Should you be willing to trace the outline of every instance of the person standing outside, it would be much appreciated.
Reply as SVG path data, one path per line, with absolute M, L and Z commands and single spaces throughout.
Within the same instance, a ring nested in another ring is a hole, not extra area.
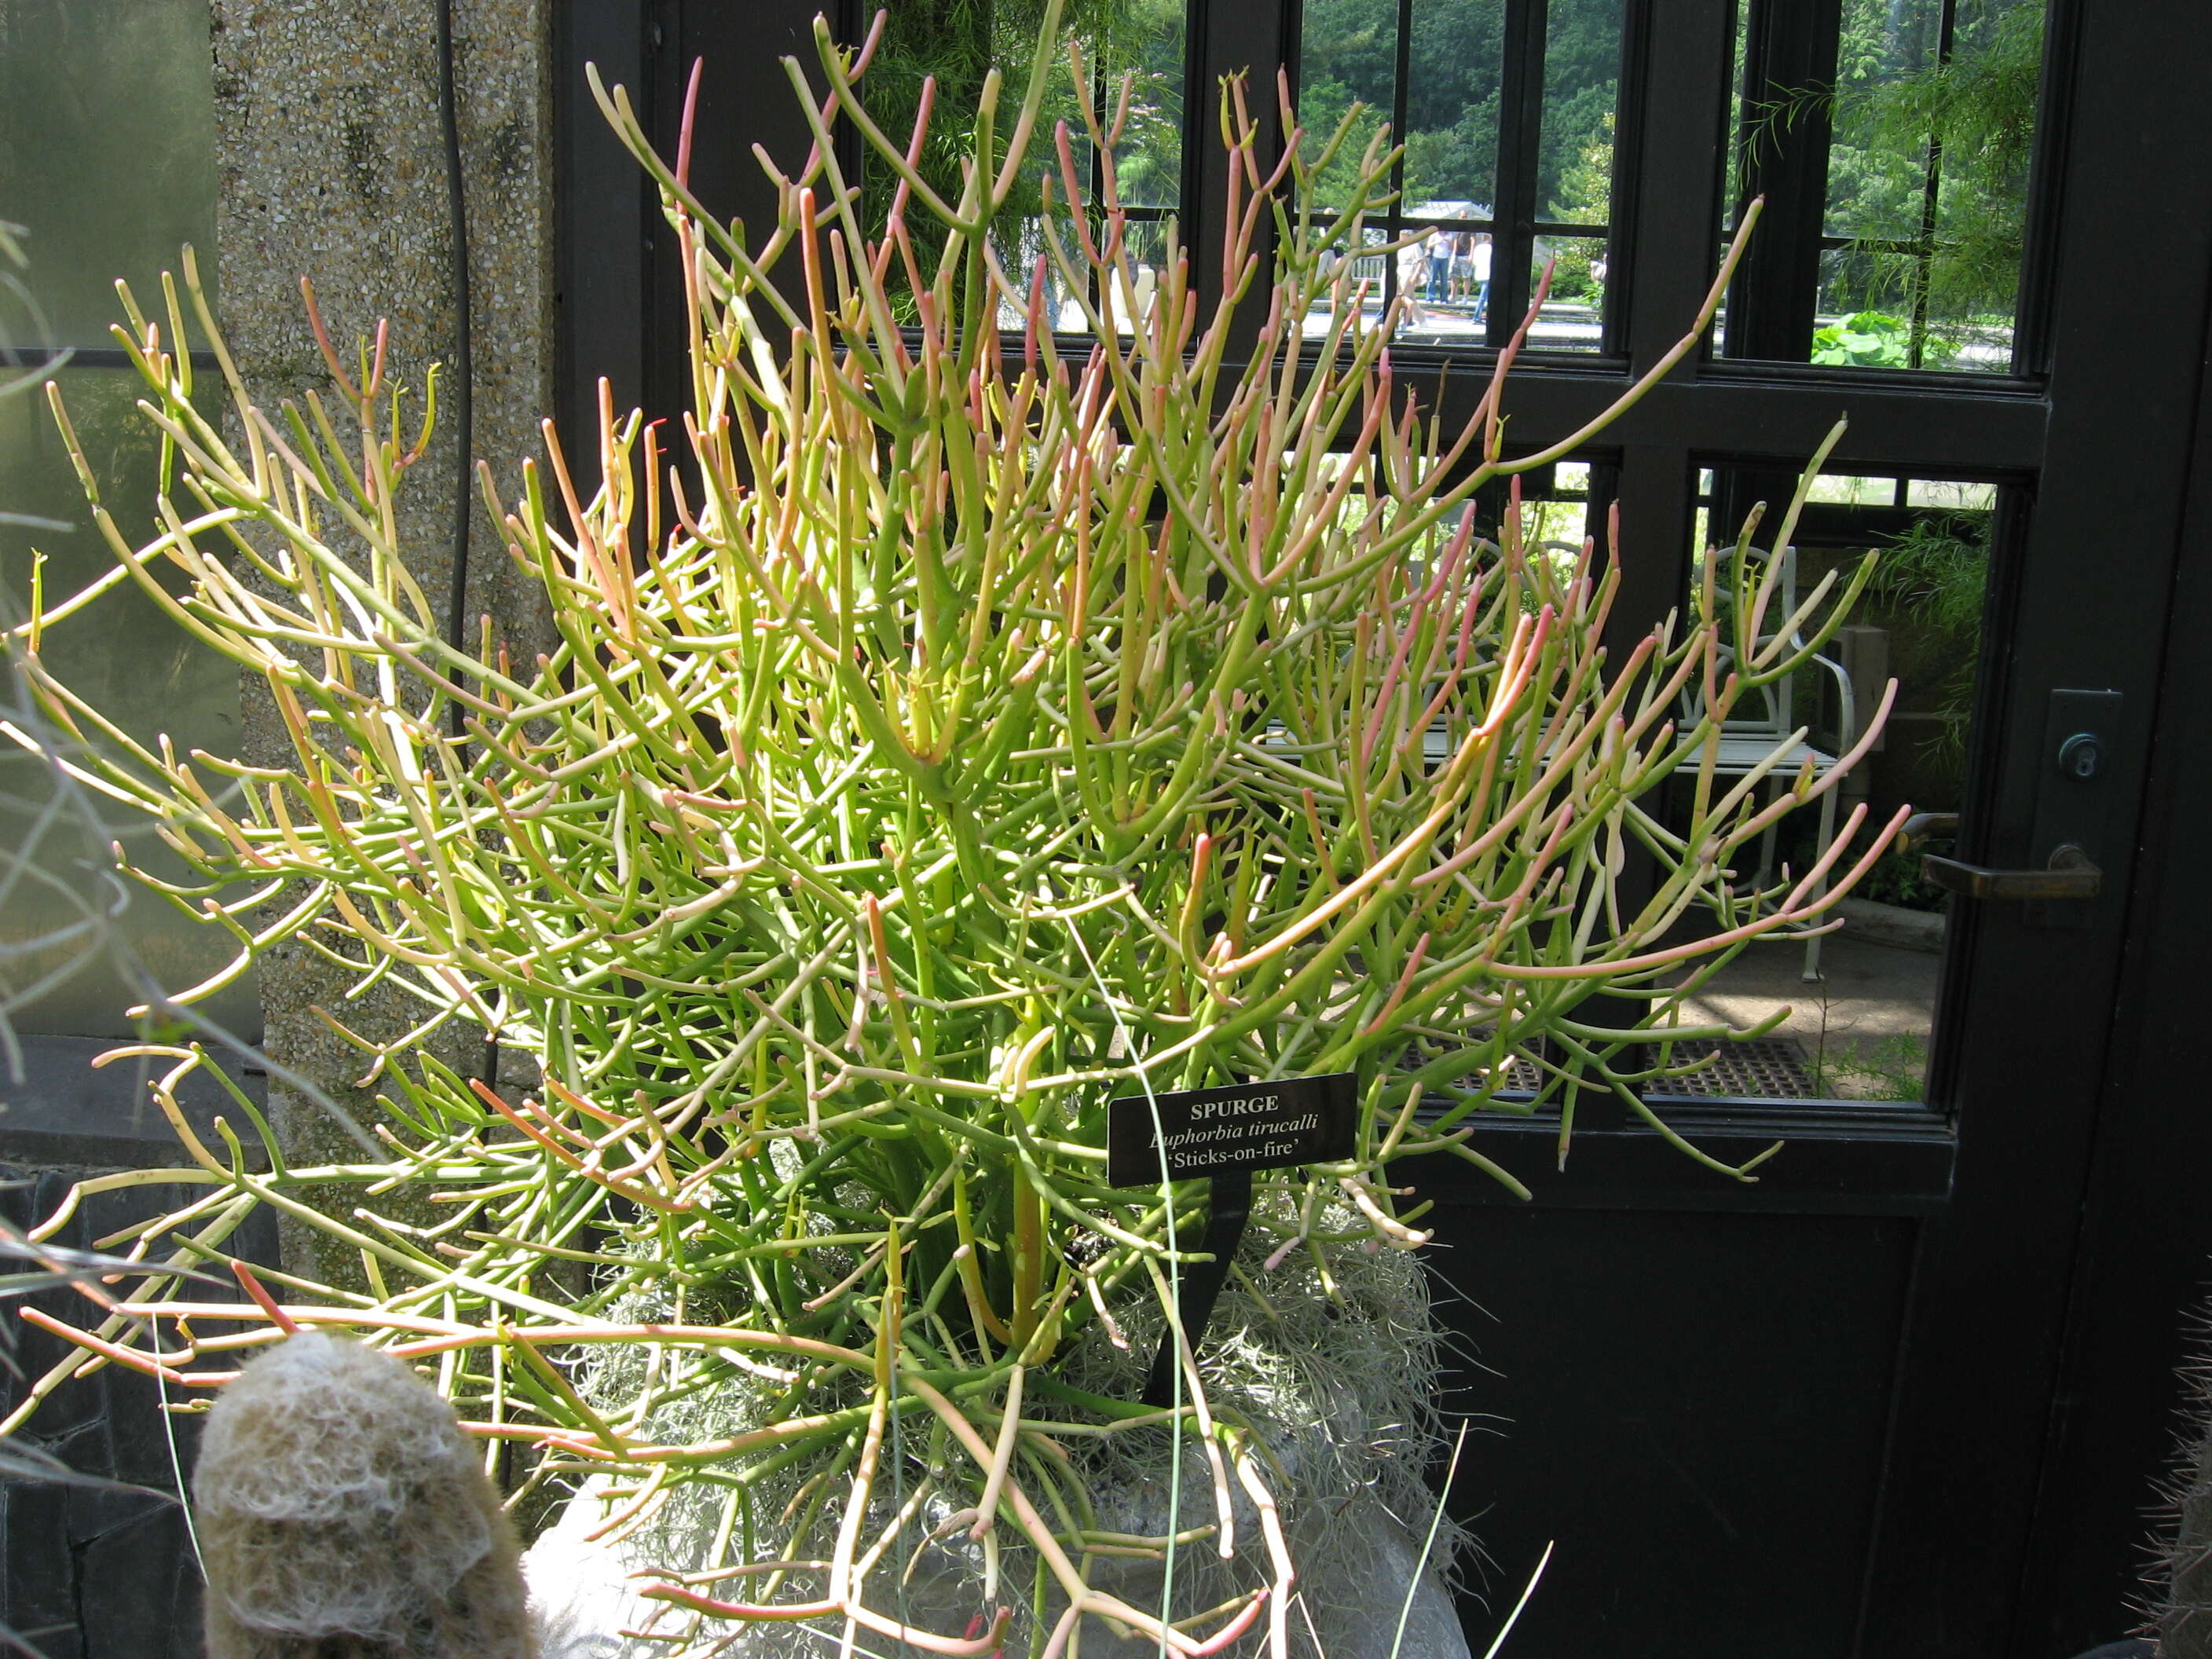
M 1486 319 L 1494 253 L 1492 238 L 1489 234 L 1479 233 L 1474 235 L 1471 259 L 1471 270 L 1474 289 L 1474 320 L 1479 325 Z
M 1427 256 L 1427 282 L 1425 297 L 1432 305 L 1450 299 L 1450 282 L 1453 260 L 1452 247 L 1453 238 L 1432 228 L 1428 233 L 1425 242 Z
M 1429 264 L 1428 252 L 1436 234 L 1431 228 L 1399 247 L 1395 258 L 1398 296 L 1402 304 L 1402 319 L 1407 326 L 1425 326 L 1429 319 L 1420 302 Z
M 1449 297 L 1455 303 L 1463 303 L 1471 297 L 1472 287 L 1471 278 L 1473 234 L 1463 229 L 1450 234 L 1447 239 L 1450 252 L 1449 288 Z

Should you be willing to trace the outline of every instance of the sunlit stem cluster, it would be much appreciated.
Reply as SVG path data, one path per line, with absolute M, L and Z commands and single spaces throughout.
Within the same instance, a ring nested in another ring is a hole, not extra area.
M 1002 1525 L 1043 1559 L 1031 1613 L 1055 1650 L 1090 1611 L 1195 1655 L 1267 1619 L 1279 1650 L 1293 1565 L 1270 1530 L 1263 1589 L 1184 1631 L 1085 1588 L 1091 1553 L 1172 1546 L 1102 1537 L 1066 1443 L 1164 1419 L 1060 1382 L 1054 1358 L 1168 1295 L 1203 1216 L 1205 1188 L 1106 1185 L 1105 1103 L 1133 1092 L 1348 1070 L 1361 1105 L 1352 1157 L 1266 1179 L 1269 1261 L 1425 1240 L 1392 1162 L 1443 1152 L 1518 1184 L 1473 1143 L 1518 1060 L 1539 1067 L 1545 1102 L 1608 1094 L 1680 1144 L 1638 1086 L 1671 1068 L 1688 994 L 1748 941 L 1820 921 L 1895 830 L 1863 836 L 1860 806 L 1814 866 L 1751 890 L 1739 854 L 1843 775 L 1717 775 L 1721 724 L 1826 641 L 1868 574 L 1823 579 L 1790 618 L 1751 535 L 1705 564 L 1703 601 L 1609 656 L 1617 550 L 1531 541 L 1515 489 L 1502 526 L 1476 522 L 1479 489 L 1576 450 L 1695 347 L 1757 212 L 1680 342 L 1590 428 L 1538 454 L 1508 455 L 1503 398 L 1544 285 L 1470 419 L 1448 429 L 1393 370 L 1397 313 L 1357 273 L 1396 152 L 1370 143 L 1340 204 L 1317 191 L 1352 126 L 1264 158 L 1241 84 L 1224 92 L 1226 295 L 1202 303 L 1181 246 L 1141 283 L 1113 167 L 1120 112 L 1038 134 L 1056 16 L 1015 106 L 986 86 L 960 198 L 944 200 L 916 169 L 933 101 L 903 138 L 878 130 L 855 88 L 872 44 L 791 71 L 817 143 L 766 228 L 720 224 L 647 143 L 622 90 L 597 88 L 611 124 L 659 183 L 683 254 L 693 383 L 679 446 L 603 396 L 589 453 L 547 435 L 510 506 L 484 477 L 510 556 L 543 585 L 558 646 L 518 663 L 491 628 L 456 649 L 409 568 L 392 505 L 428 430 L 407 434 L 381 332 L 350 374 L 324 336 L 334 392 L 264 412 L 216 343 L 225 397 L 193 387 L 184 315 L 217 339 L 195 275 L 119 332 L 166 446 L 160 535 L 134 548 L 94 499 L 116 570 L 22 629 L 28 668 L 53 719 L 106 757 L 82 775 L 155 819 L 197 879 L 154 886 L 237 939 L 238 957 L 199 997 L 289 941 L 413 1000 L 420 1023 L 393 1041 L 323 1008 L 385 1095 L 384 1155 L 354 1166 L 294 1169 L 242 1095 L 260 1146 L 203 1144 L 164 1088 L 198 1202 L 131 1233 L 149 1261 L 218 1258 L 243 1213 L 267 1204 L 360 1255 L 365 1290 L 283 1278 L 289 1321 L 346 1327 L 428 1361 L 478 1434 L 535 1449 L 531 1483 L 583 1471 L 616 1476 L 631 1519 L 698 1480 L 727 1493 L 722 1551 L 653 1592 L 699 1616 L 837 1620 L 943 1652 L 988 1651 L 1005 1615 L 958 1638 L 890 1620 L 882 1587 L 921 1522 L 876 1498 L 892 1430 L 991 1548 Z M 277 768 L 138 744 L 43 667 L 41 637 L 125 581 L 267 684 L 295 752 Z M 52 1377 L 113 1360 L 212 1385 L 223 1357 L 283 1334 L 270 1307 L 174 1304 L 150 1280 Z M 1177 1416 L 1213 1450 L 1215 1547 L 1233 1548 L 1231 1481 L 1275 1516 L 1255 1428 L 1209 1413 L 1197 1369 Z M 720 1384 L 766 1389 L 758 1430 L 714 1443 L 662 1443 L 663 1404 Z M 459 1020 L 537 1058 L 542 1080 L 520 1093 L 441 1065 L 424 1039 Z M 865 226 L 832 131 L 848 123 L 898 183 L 887 222 Z M 805 1459 L 835 1473 L 775 1529 L 750 1507 L 752 1484 Z M 591 1351 L 613 1343 L 653 1356 L 629 1398 L 586 1397 Z M 1042 165 L 1044 216 L 1007 223 L 1016 183 Z M 1635 1030 L 1580 1012 L 1601 988 L 1643 1007 Z M 1051 293 L 1076 295 L 1086 335 L 1055 334 Z M 428 1199 L 432 1225 L 380 1202 L 402 1188 Z M 1684 805 L 1662 821 L 1653 792 L 1681 774 Z M 178 1321 L 158 1352 L 134 1315 Z

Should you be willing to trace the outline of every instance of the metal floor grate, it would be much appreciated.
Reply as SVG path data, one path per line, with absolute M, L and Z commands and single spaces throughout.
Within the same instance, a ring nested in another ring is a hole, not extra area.
M 1647 1087 L 1646 1094 L 1660 1097 L 1710 1099 L 1719 1098 L 1804 1099 L 1815 1097 L 1808 1055 L 1801 1042 L 1794 1038 L 1769 1036 L 1741 1042 L 1690 1042 L 1674 1044 L 1670 1060 L 1677 1067 L 1714 1054 L 1713 1063 L 1688 1076 L 1661 1080 Z M 1535 1093 L 1547 1075 L 1528 1060 L 1516 1058 L 1509 1067 L 1506 1091 Z
M 1813 1098 L 1815 1092 L 1805 1048 L 1796 1038 L 1769 1036 L 1741 1042 L 1704 1042 L 1676 1044 L 1671 1058 L 1678 1066 L 1709 1054 L 1717 1054 L 1710 1066 L 1686 1078 L 1658 1080 L 1647 1087 L 1647 1093 L 1666 1097 L 1700 1098 Z

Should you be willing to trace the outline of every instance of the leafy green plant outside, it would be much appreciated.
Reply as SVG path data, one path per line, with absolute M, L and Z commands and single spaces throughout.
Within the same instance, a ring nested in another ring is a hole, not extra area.
M 1940 367 L 1956 353 L 1956 346 L 1937 337 L 1923 337 L 1921 363 L 1912 362 L 1912 326 L 1909 320 L 1875 311 L 1860 311 L 1837 323 L 1823 325 L 1815 331 L 1811 362 L 1819 365 L 1881 368 Z
M 1925 1097 L 1929 1051 L 1928 1037 L 1921 1034 L 1900 1033 L 1864 1044 L 1854 1052 L 1832 1053 L 1825 1042 L 1817 1056 L 1813 1075 L 1814 1093 L 1820 1097 L 1887 1101 L 1916 1101 Z
M 2040 96 L 2045 10 L 2043 0 L 1960 0 L 1955 8 L 1881 0 L 1844 0 L 1833 81 L 1797 88 L 1750 111 L 1741 143 L 1753 151 L 1817 109 L 1827 116 L 1826 229 L 1841 241 L 1821 257 L 1821 309 L 1887 316 L 1904 328 L 1904 354 L 1815 356 L 1822 364 L 2008 370 L 2026 234 L 2027 185 Z M 1738 15 L 1738 58 L 1746 50 L 1747 14 Z M 1830 338 L 1814 349 L 1840 349 Z
M 919 0 L 888 10 L 867 75 L 875 119 L 887 131 L 913 131 L 927 88 L 931 115 L 911 172 L 948 202 L 959 197 L 963 168 L 975 153 L 977 118 L 988 80 L 1037 66 L 1034 58 L 1046 0 Z M 1185 18 L 1173 0 L 1064 0 L 1060 16 L 1060 38 L 1081 46 L 1079 87 L 1069 61 L 1056 58 L 1042 66 L 1048 76 L 1038 117 L 1042 132 L 1068 122 L 1078 167 L 1088 179 L 1090 141 L 1079 110 L 1108 88 L 1125 90 L 1127 102 L 1117 112 L 1116 179 L 1124 203 L 1170 204 L 1178 197 L 1184 89 L 1180 68 Z M 994 217 L 994 236 L 1005 262 L 1024 264 L 1041 250 L 1037 222 L 1047 211 L 1066 212 L 1065 194 L 1049 209 L 1038 173 L 1018 170 Z M 860 168 L 860 219 L 871 226 L 885 222 L 902 182 L 899 171 L 870 151 Z M 903 323 L 914 322 L 916 286 L 900 265 L 885 272 L 886 297 Z M 926 288 L 937 250 L 925 239 L 915 246 L 916 276 Z M 992 134 L 993 162 L 1003 168 L 1011 135 L 1001 128 Z
M 1832 106 L 1836 136 L 1831 150 L 1830 217 L 1856 234 L 1852 267 L 1860 276 L 1845 286 L 1870 303 L 1910 303 L 1922 280 L 1919 243 L 1927 242 L 1924 301 L 1932 318 L 2012 315 L 2025 231 L 2026 176 L 2033 146 L 2042 66 L 2045 6 L 2037 0 L 1968 0 L 1960 7 L 1948 57 L 1924 41 L 1917 65 L 1899 72 L 1890 66 L 1898 10 L 1876 0 L 1853 0 L 1844 21 Z M 1937 198 L 1931 225 L 1923 179 L 1931 143 L 1936 149 Z
M 1890 540 L 1869 588 L 1869 600 L 1888 612 L 1913 635 L 1907 642 L 1918 659 L 1933 665 L 1929 692 L 1930 710 L 1941 719 L 1940 752 L 1962 772 L 1977 675 L 1989 572 L 1986 514 L 1948 514 L 1923 518 Z
M 1603 224 L 1610 222 L 1616 117 L 1607 109 L 1596 132 L 1560 175 L 1559 199 L 1552 205 L 1552 217 L 1570 222 Z M 1565 239 L 1559 246 L 1553 276 L 1553 294 L 1600 303 L 1604 288 L 1595 266 L 1605 246 L 1589 239 Z
M 1926 913 L 1940 913 L 1947 909 L 1948 893 L 1927 880 L 1922 872 L 1919 853 L 1904 854 L 1892 852 L 1875 862 L 1855 890 L 1856 896 L 1863 900 Z
M 1395 136 L 1405 146 L 1404 200 L 1495 201 L 1499 87 L 1504 73 L 1504 10 L 1492 6 L 1416 6 L 1411 10 L 1405 131 Z M 1609 0 L 1556 0 L 1547 9 L 1544 62 L 1545 116 L 1538 139 L 1534 190 L 1543 203 L 1577 208 L 1554 216 L 1602 224 L 1609 222 L 1609 179 L 1593 216 L 1583 211 L 1592 202 L 1574 179 L 1595 148 L 1609 148 L 1620 52 L 1621 10 Z M 1389 120 L 1395 90 L 1398 9 L 1392 0 L 1309 0 L 1302 8 L 1299 113 L 1309 131 L 1327 134 L 1355 103 L 1364 107 L 1348 155 L 1324 174 L 1319 199 L 1337 206 L 1349 199 L 1350 167 L 1369 136 Z

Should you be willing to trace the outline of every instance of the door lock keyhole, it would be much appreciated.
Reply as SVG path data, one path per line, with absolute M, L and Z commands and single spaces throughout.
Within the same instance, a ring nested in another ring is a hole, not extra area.
M 2064 775 L 2086 781 L 2098 775 L 2102 758 L 2102 741 L 2097 734 L 2087 732 L 2072 734 L 2061 745 L 2057 757 L 2059 769 Z

